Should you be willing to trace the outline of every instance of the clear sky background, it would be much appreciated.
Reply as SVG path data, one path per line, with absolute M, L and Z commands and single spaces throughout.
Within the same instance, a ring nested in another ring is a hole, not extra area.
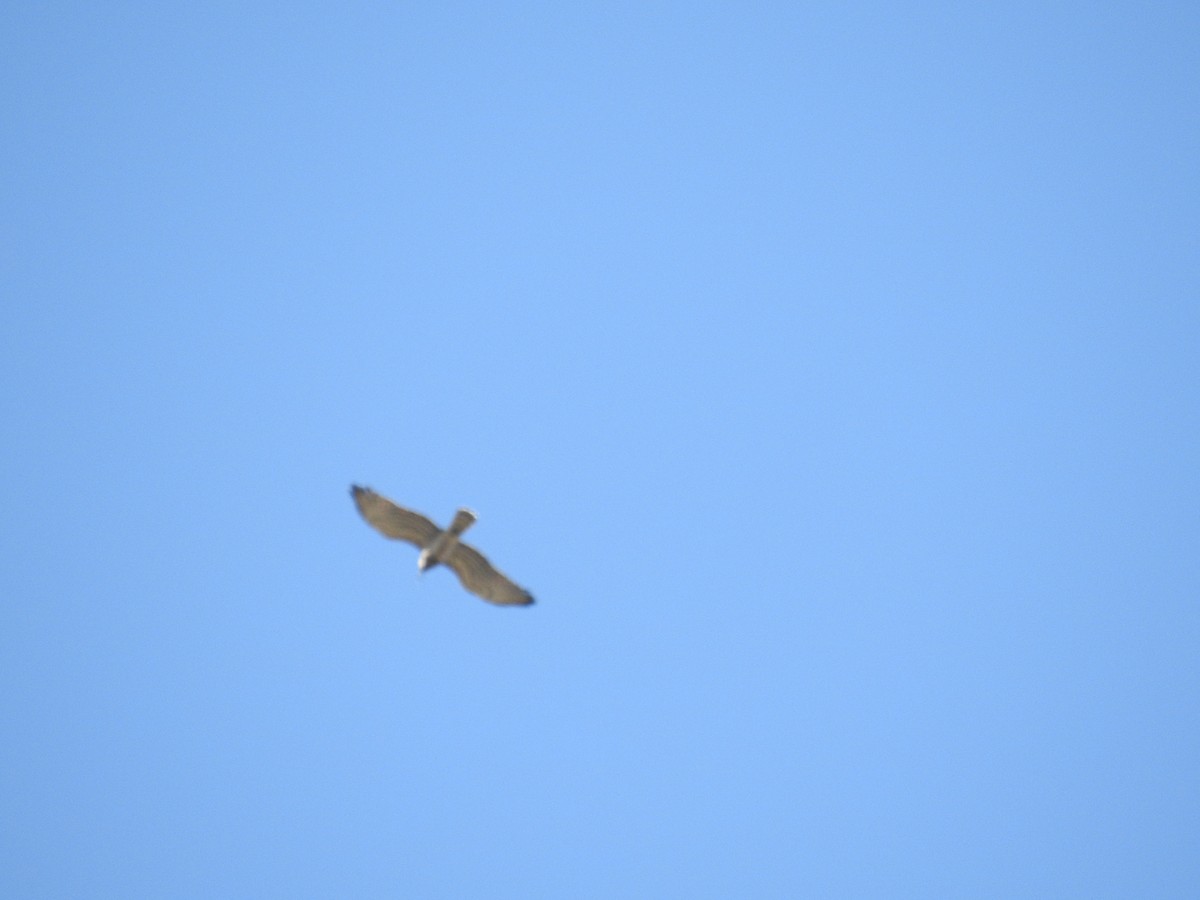
M 17 3 L 0 11 L 2 97 L 0 595 L 0 895 L 7 897 L 1200 897 L 1200 7 L 1193 3 Z M 497 609 L 466 595 L 446 569 L 416 577 L 416 552 L 371 532 L 350 504 L 355 481 L 446 522 L 460 504 L 480 513 L 471 540 L 539 599 L 532 609 Z

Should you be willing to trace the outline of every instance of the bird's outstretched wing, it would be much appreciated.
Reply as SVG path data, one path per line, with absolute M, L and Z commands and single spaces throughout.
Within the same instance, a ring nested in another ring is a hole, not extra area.
M 365 520 L 386 537 L 402 540 L 423 548 L 429 545 L 441 531 L 431 520 L 420 514 L 400 506 L 392 501 L 370 489 L 354 485 L 350 490 L 358 509 Z
M 467 590 L 494 604 L 503 605 L 528 605 L 534 602 L 532 594 L 514 583 L 498 570 L 480 553 L 472 547 L 460 542 L 454 548 L 448 558 L 442 560 L 443 564 L 451 568 Z

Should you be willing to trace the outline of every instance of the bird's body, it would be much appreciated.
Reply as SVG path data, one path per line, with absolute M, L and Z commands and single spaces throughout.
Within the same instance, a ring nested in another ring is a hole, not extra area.
M 386 537 L 405 541 L 419 547 L 418 569 L 422 572 L 441 563 L 452 569 L 467 590 L 494 604 L 503 605 L 531 605 L 534 601 L 533 596 L 494 568 L 480 552 L 461 541 L 460 537 L 478 518 L 468 509 L 459 509 L 448 529 L 442 530 L 434 522 L 417 512 L 404 508 L 370 489 L 355 485 L 350 489 L 357 508 L 366 521 Z
M 423 572 L 428 569 L 441 563 L 443 559 L 450 557 L 460 542 L 459 538 L 477 519 L 474 513 L 466 508 L 458 510 L 449 528 L 440 532 L 428 546 L 422 548 L 418 560 L 418 569 Z

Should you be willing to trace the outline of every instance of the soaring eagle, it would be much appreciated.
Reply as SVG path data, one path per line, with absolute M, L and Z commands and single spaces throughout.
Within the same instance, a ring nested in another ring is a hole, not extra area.
M 405 541 L 419 547 L 418 570 L 422 572 L 440 563 L 452 569 L 467 590 L 494 604 L 503 605 L 531 605 L 534 601 L 533 596 L 491 565 L 487 559 L 474 548 L 460 541 L 460 536 L 478 519 L 474 513 L 464 508 L 458 510 L 449 528 L 442 530 L 432 521 L 419 513 L 402 507 L 370 489 L 352 485 L 351 493 L 357 507 L 364 519 L 386 537 Z

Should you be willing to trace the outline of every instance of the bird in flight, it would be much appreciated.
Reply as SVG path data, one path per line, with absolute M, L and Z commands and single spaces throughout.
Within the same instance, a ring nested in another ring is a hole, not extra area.
M 468 509 L 459 509 L 449 527 L 444 530 L 421 514 L 403 507 L 368 488 L 352 485 L 351 493 L 358 510 L 366 521 L 386 537 L 411 543 L 419 548 L 418 569 L 421 573 L 441 563 L 452 569 L 466 589 L 487 601 L 499 605 L 531 605 L 534 601 L 533 596 L 501 573 L 478 550 L 460 541 L 460 537 L 478 518 Z

